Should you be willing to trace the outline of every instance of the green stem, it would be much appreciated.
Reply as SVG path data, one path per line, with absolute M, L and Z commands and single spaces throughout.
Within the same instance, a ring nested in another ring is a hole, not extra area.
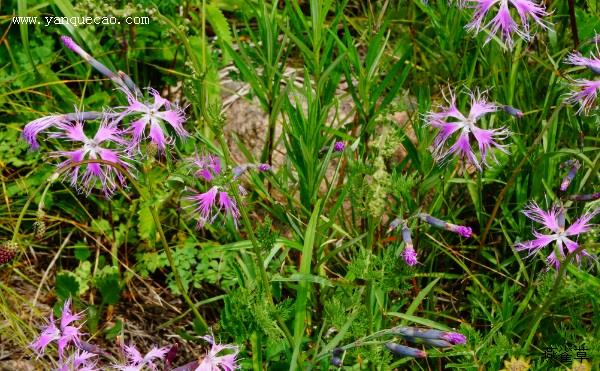
M 236 202 L 242 218 L 242 222 L 251 242 L 254 253 L 256 257 L 256 264 L 260 273 L 261 281 L 265 296 L 270 304 L 274 304 L 274 303 L 271 291 L 270 283 L 266 269 L 264 266 L 264 260 L 260 246 L 256 237 L 246 208 L 239 195 L 236 181 L 235 180 L 230 188 Z M 230 166 L 232 163 L 232 158 L 228 147 L 221 131 L 218 131 L 217 138 L 222 150 L 226 166 Z M 280 314 L 276 314 L 276 319 L 279 325 L 290 345 L 293 345 L 293 337 Z
M 237 182 L 234 182 L 230 188 L 239 209 L 245 229 L 251 242 L 253 250 L 255 254 L 264 292 L 270 303 L 273 303 L 273 299 L 271 293 L 270 284 L 266 269 L 264 266 L 264 260 L 260 246 L 254 233 L 252 224 L 249 218 L 248 213 L 244 205 L 241 201 L 237 187 Z M 217 136 L 220 145 L 225 159 L 226 165 L 229 166 L 232 164 L 231 155 L 224 139 L 223 135 L 220 131 Z

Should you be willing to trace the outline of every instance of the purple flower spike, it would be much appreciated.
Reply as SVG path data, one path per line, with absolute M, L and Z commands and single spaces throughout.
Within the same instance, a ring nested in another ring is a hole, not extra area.
M 543 210 L 537 204 L 532 202 L 522 211 L 528 218 L 540 224 L 551 233 L 545 234 L 538 231 L 533 232 L 536 239 L 519 243 L 515 245 L 517 251 L 529 250 L 529 257 L 554 242 L 556 247 L 547 258 L 548 264 L 556 269 L 558 269 L 562 260 L 569 254 L 573 253 L 579 246 L 577 242 L 571 239 L 581 234 L 589 232 L 593 226 L 589 221 L 600 213 L 600 208 L 597 208 L 583 215 L 572 223 L 569 227 L 565 229 L 565 211 L 563 208 L 554 206 L 548 211 Z M 583 249 L 574 256 L 578 265 L 583 257 L 590 258 L 593 256 Z M 560 257 L 556 257 L 556 251 L 559 253 Z
M 56 151 L 52 155 L 56 157 L 67 157 L 67 159 L 58 165 L 59 169 L 84 160 L 95 160 L 99 159 L 120 165 L 127 170 L 129 165 L 123 160 L 128 158 L 120 151 L 107 148 L 110 143 L 125 145 L 125 140 L 120 136 L 121 132 L 114 122 L 103 121 L 93 138 L 88 138 L 83 129 L 83 123 L 68 124 L 59 126 L 62 131 L 55 133 L 51 133 L 49 137 L 64 139 L 74 143 L 78 142 L 82 144 L 80 148 L 70 151 Z M 119 185 L 124 188 L 126 184 L 125 176 L 113 166 L 99 163 L 90 163 L 72 167 L 66 171 L 65 176 L 70 178 L 70 184 L 87 195 L 98 182 L 106 197 L 110 197 Z M 79 172 L 84 168 L 83 175 Z
M 578 79 L 572 81 L 572 86 L 574 89 L 567 97 L 565 101 L 570 104 L 578 104 L 579 108 L 576 113 L 588 115 L 589 111 L 597 107 L 597 96 L 600 89 L 600 80 L 594 80 Z
M 342 141 L 336 141 L 334 144 L 334 151 L 337 152 L 343 152 L 345 148 L 345 143 Z
M 447 332 L 441 337 L 445 340 L 454 345 L 462 344 L 466 344 L 467 340 L 465 336 L 463 334 L 452 332 Z
M 475 12 L 472 21 L 465 26 L 466 29 L 478 33 L 484 28 L 489 29 L 489 35 L 485 41 L 486 45 L 496 34 L 500 33 L 500 37 L 507 47 L 511 49 L 514 45 L 513 35 L 516 35 L 526 41 L 531 40 L 532 36 L 530 32 L 530 23 L 533 21 L 543 28 L 549 29 L 548 25 L 541 17 L 549 16 L 544 7 L 530 0 L 468 0 Z M 511 9 L 519 16 L 519 24 L 513 17 Z M 487 22 L 488 15 L 495 11 L 497 13 Z
M 470 238 L 472 235 L 472 230 L 470 227 L 457 225 L 450 223 L 444 221 L 436 218 L 424 213 L 419 213 L 419 218 L 425 222 L 435 227 L 447 230 L 460 235 L 466 238 Z
M 157 91 L 153 89 L 149 89 L 150 94 L 154 97 L 154 102 L 141 102 L 131 93 L 127 90 L 125 90 L 129 104 L 126 109 L 121 118 L 133 116 L 138 118 L 131 125 L 128 131 L 132 136 L 132 140 L 128 150 L 140 150 L 140 145 L 143 140 L 149 138 L 151 142 L 155 144 L 160 152 L 164 151 L 167 144 L 173 143 L 173 138 L 169 136 L 166 130 L 165 123 L 169 125 L 180 138 L 187 138 L 190 134 L 184 129 L 183 124 L 186 119 L 183 109 L 171 104 L 169 101 L 161 97 Z
M 450 99 L 445 98 L 449 106 L 440 106 L 440 112 L 429 112 L 426 117 L 427 125 L 440 129 L 432 145 L 432 155 L 438 162 L 446 159 L 449 155 L 454 154 L 472 164 L 482 172 L 482 165 L 488 165 L 487 161 L 488 153 L 497 162 L 495 157 L 491 150 L 495 148 L 507 153 L 506 146 L 498 143 L 509 135 L 509 131 L 505 128 L 491 129 L 483 129 L 476 126 L 477 120 L 487 114 L 498 110 L 498 106 L 487 101 L 483 93 L 470 93 L 471 103 L 469 114 L 465 116 L 458 110 L 454 93 L 450 91 Z M 475 139 L 480 155 L 478 159 L 472 148 L 471 138 Z M 451 147 L 446 149 L 446 144 L 454 136 L 458 137 Z
M 239 367 L 237 357 L 239 350 L 237 346 L 226 344 L 219 344 L 215 342 L 213 337 L 209 335 L 200 337 L 211 344 L 211 349 L 204 356 L 201 362 L 196 369 L 198 371 L 216 371 L 220 370 L 225 371 L 232 371 L 240 368 Z M 228 350 L 232 352 L 231 353 L 219 355 L 221 353 Z

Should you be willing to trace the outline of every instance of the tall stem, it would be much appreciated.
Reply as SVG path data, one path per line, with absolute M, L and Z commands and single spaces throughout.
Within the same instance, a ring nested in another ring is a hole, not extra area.
M 273 303 L 270 286 L 270 284 L 264 263 L 261 249 L 257 239 L 254 233 L 252 224 L 249 218 L 248 213 L 244 205 L 241 201 L 237 187 L 235 182 L 231 188 L 231 191 L 238 206 L 242 218 L 242 222 L 245 228 L 252 245 L 256 258 L 263 288 L 265 294 L 270 303 Z M 224 139 L 222 132 L 217 133 L 218 140 L 222 150 L 227 167 L 232 163 L 230 151 Z
M 568 0 L 569 12 L 570 25 L 572 33 L 572 37 L 574 44 L 574 48 L 578 48 L 579 47 L 579 43 L 578 30 L 576 21 L 575 8 L 574 0 Z

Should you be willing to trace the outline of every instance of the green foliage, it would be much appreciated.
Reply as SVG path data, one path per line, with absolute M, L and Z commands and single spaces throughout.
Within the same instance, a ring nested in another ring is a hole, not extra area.
M 152 328 L 153 343 L 164 347 L 176 333 L 194 345 L 210 326 L 219 340 L 240 346 L 243 369 L 330 369 L 332 350 L 345 346 L 344 369 L 501 369 L 511 357 L 526 357 L 534 370 L 572 367 L 542 358 L 545 345 L 599 343 L 598 260 L 579 267 L 571 262 L 562 274 L 545 268 L 546 249 L 530 257 L 514 250 L 515 243 L 531 239 L 533 223 L 520 212 L 529 200 L 546 206 L 562 202 L 568 209 L 567 225 L 599 204 L 574 202 L 565 196 L 598 192 L 600 162 L 597 115 L 581 116 L 563 101 L 572 78 L 592 78 L 592 72 L 563 62 L 574 46 L 567 1 L 544 1 L 555 24 L 550 31 L 538 27 L 532 42 L 517 41 L 514 50 L 465 29 L 473 10 L 457 8 L 456 1 L 265 1 L 209 0 L 114 3 L 96 0 L 39 3 L 11 0 L 5 13 L 29 16 L 150 16 L 152 24 L 81 27 L 37 27 L 11 24 L 11 15 L 0 20 L 4 26 L 0 46 L 0 226 L 0 237 L 21 247 L 14 262 L 2 266 L 0 339 L 15 339 L 24 350 L 32 329 L 15 308 L 27 307 L 28 298 L 19 291 L 28 284 L 43 293 L 49 284 L 57 296 L 56 310 L 69 297 L 87 314 L 86 331 L 112 340 L 128 331 L 129 296 L 137 295 L 135 285 L 150 284 L 171 304 L 184 300 L 178 318 L 161 318 L 160 332 Z M 131 180 L 108 201 L 96 189 L 87 197 L 71 188 L 68 180 L 55 179 L 57 160 L 51 152 L 71 149 L 69 142 L 40 135 L 41 150 L 31 152 L 20 136 L 25 123 L 50 114 L 121 107 L 128 103 L 106 79 L 57 40 L 61 34 L 69 35 L 109 68 L 124 71 L 142 88 L 152 86 L 170 101 L 185 107 L 187 140 L 177 140 L 162 153 L 153 153 L 151 146 L 142 146 L 141 156 L 132 152 Z M 505 141 L 509 155 L 496 151 L 497 160 L 480 173 L 451 156 L 439 163 L 430 154 L 437 129 L 424 125 L 423 115 L 443 104 L 448 85 L 457 91 L 457 106 L 463 113 L 471 104 L 463 89 L 488 89 L 490 101 L 519 108 L 525 115 L 517 119 L 501 111 L 477 122 L 486 128 L 506 126 L 512 133 Z M 394 356 L 382 346 L 388 341 L 409 342 L 385 332 L 396 326 L 419 326 L 458 331 L 467 336 L 467 344 L 441 350 L 430 348 L 426 360 Z M 201 229 L 196 228 L 198 214 L 188 197 L 191 191 L 205 192 L 213 186 L 238 194 L 241 186 L 249 192 L 236 199 L 240 214 L 237 224 L 220 215 Z M 600 28 L 597 0 L 578 0 L 575 15 L 582 54 L 596 51 L 590 40 Z M 250 129 L 232 127 L 227 115 L 238 98 L 260 110 L 266 119 Z M 211 183 L 195 176 L 189 159 L 208 152 L 220 155 L 223 177 Z M 470 239 L 422 223 L 415 215 L 422 211 L 449 222 L 474 228 Z M 387 229 L 394 218 L 406 220 L 420 264 L 408 267 L 400 254 L 407 247 L 399 229 Z M 583 164 L 567 193 L 557 190 L 566 171 L 559 164 L 575 157 Z M 262 173 L 253 167 L 232 181 L 234 166 L 270 163 L 271 169 Z M 597 231 L 577 239 L 591 253 L 598 254 Z M 333 150 L 336 140 L 346 143 L 343 153 Z M 48 278 L 31 272 L 43 272 L 50 266 Z

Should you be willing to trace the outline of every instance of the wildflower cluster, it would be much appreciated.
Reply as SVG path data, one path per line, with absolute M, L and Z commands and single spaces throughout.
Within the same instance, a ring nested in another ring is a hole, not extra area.
M 169 367 L 176 354 L 177 344 L 171 347 L 152 347 L 146 354 L 142 354 L 133 343 L 120 345 L 120 353 L 115 356 L 95 345 L 84 341 L 85 334 L 81 332 L 83 313 L 73 313 L 71 306 L 71 300 L 67 299 L 63 306 L 60 321 L 56 321 L 51 312 L 48 324 L 42 330 L 39 336 L 29 346 L 39 357 L 48 353 L 48 347 L 55 342 L 58 348 L 58 364 L 57 371 L 90 371 L 112 369 L 126 371 L 159 370 L 159 364 L 165 362 Z M 216 343 L 211 335 L 200 337 L 211 344 L 211 349 L 203 356 L 197 360 L 175 369 L 181 369 L 193 371 L 218 370 L 232 371 L 238 368 L 238 347 L 233 345 Z
M 155 89 L 148 88 L 149 99 L 145 99 L 142 93 L 129 76 L 122 72 L 115 73 L 87 53 L 69 37 L 62 35 L 61 40 L 66 47 L 77 54 L 103 75 L 109 78 L 126 97 L 128 105 L 124 107 L 112 107 L 100 112 L 90 111 L 47 116 L 34 120 L 25 126 L 22 136 L 29 144 L 31 149 L 39 149 L 38 137 L 42 134 L 68 145 L 70 149 L 53 151 L 49 156 L 63 159 L 58 168 L 73 187 L 88 195 L 94 189 L 99 188 L 107 198 L 111 197 L 119 187 L 127 187 L 127 175 L 135 178 L 135 163 L 145 159 L 154 148 L 160 154 L 166 154 L 168 146 L 174 145 L 176 137 L 184 140 L 190 136 L 184 127 L 186 119 L 184 109 L 161 96 Z M 240 212 L 230 189 L 231 183 L 249 169 L 255 169 L 262 172 L 271 170 L 268 164 L 244 164 L 233 169 L 233 179 L 227 180 L 219 158 L 211 154 L 197 155 L 189 162 L 195 169 L 194 176 L 212 186 L 205 192 L 192 191 L 192 195 L 186 198 L 194 203 L 194 210 L 199 216 L 197 225 L 200 229 L 207 223 L 212 223 L 220 213 L 232 218 L 236 227 Z M 95 121 L 99 123 L 94 135 L 87 134 L 89 124 Z M 343 151 L 344 142 L 337 142 L 334 146 L 336 151 Z M 239 192 L 244 195 L 245 191 L 241 187 Z

